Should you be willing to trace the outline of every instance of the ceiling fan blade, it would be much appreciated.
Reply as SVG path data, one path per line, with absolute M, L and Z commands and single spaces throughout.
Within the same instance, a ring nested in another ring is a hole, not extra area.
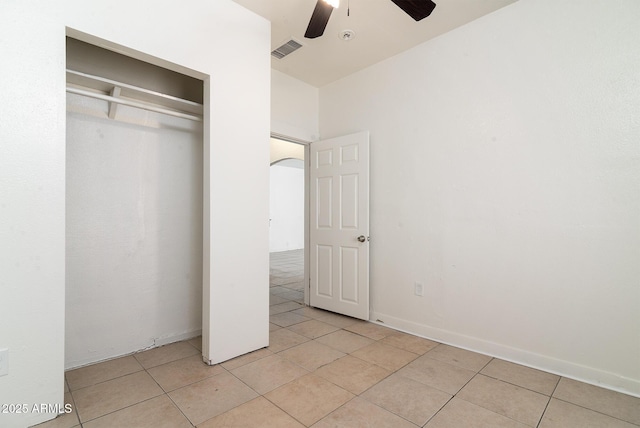
M 429 16 L 437 5 L 432 0 L 391 0 L 399 7 L 416 21 L 419 21 Z
M 312 15 L 306 31 L 304 37 L 307 38 L 316 38 L 322 35 L 327 25 L 329 19 L 334 8 L 329 4 L 322 0 L 318 0 Z

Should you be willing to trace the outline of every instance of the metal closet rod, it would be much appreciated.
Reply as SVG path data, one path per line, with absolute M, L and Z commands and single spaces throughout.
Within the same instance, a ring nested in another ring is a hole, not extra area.
M 94 92 L 78 88 L 67 86 L 66 91 L 70 93 L 81 95 L 119 104 L 143 109 L 195 121 L 202 121 L 202 117 L 197 115 L 177 111 L 151 105 L 133 100 L 130 100 Z M 144 93 L 160 97 L 169 100 L 176 101 L 193 106 L 201 106 L 201 104 L 146 89 L 100 77 L 79 72 L 67 68 L 67 72 L 79 76 L 106 83 L 115 87 L 125 88 Z
M 133 107 L 141 108 L 146 110 L 178 117 L 195 121 L 202 121 L 202 117 L 189 114 L 167 109 L 150 105 L 139 102 L 127 100 L 107 95 L 97 93 L 77 88 L 67 87 L 66 92 L 103 100 Z

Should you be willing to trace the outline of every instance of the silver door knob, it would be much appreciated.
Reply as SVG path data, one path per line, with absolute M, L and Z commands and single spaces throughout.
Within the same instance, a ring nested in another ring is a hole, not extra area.
M 366 237 L 364 235 L 360 235 L 357 239 L 360 243 L 361 241 L 361 243 L 366 241 Z

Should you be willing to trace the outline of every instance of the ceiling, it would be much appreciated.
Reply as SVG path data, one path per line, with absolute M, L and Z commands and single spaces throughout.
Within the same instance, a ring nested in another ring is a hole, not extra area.
M 235 2 L 272 21 L 272 49 L 279 47 L 292 37 L 304 46 L 281 60 L 272 57 L 272 68 L 317 87 L 327 84 L 399 53 L 512 3 L 517 0 L 434 0 L 437 6 L 430 16 L 417 23 L 389 0 L 341 0 L 339 8 L 334 10 L 323 36 L 315 39 L 305 39 L 304 34 L 317 0 L 234 0 Z M 355 37 L 348 41 L 341 40 L 338 35 L 344 29 L 355 31 Z

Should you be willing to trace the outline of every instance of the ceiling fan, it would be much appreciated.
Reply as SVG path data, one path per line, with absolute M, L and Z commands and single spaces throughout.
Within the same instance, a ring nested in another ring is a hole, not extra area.
M 318 0 L 305 33 L 305 38 L 317 38 L 323 34 L 329 19 L 334 8 L 338 8 L 339 0 Z M 390 0 L 415 20 L 419 21 L 429 16 L 434 9 L 436 5 L 432 0 Z

